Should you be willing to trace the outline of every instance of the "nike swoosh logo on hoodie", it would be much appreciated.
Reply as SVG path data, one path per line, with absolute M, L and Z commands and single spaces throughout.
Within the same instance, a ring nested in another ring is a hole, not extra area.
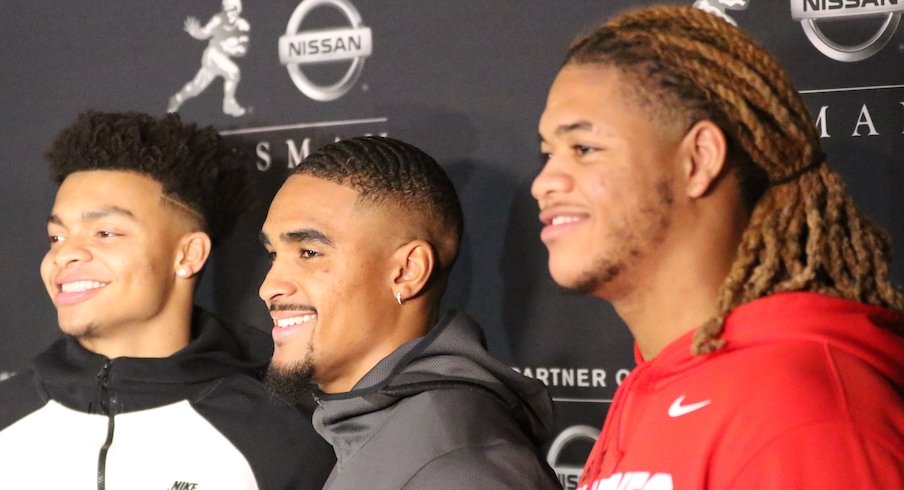
M 685 395 L 681 395 L 668 407 L 668 415 L 673 418 L 682 416 L 700 409 L 710 404 L 712 400 L 705 400 L 700 402 L 682 405 L 685 399 Z

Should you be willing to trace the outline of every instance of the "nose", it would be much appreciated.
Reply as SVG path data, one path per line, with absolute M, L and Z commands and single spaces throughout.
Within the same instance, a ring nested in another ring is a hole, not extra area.
M 61 268 L 67 267 L 71 264 L 90 260 L 92 256 L 90 252 L 78 238 L 71 236 L 58 243 L 48 252 L 57 266 Z
M 274 261 L 264 279 L 259 289 L 259 295 L 262 300 L 269 305 L 284 297 L 290 296 L 295 292 L 296 288 L 295 284 L 286 272 L 280 267 L 278 262 Z
M 574 180 L 572 175 L 567 171 L 567 167 L 563 161 L 563 157 L 551 153 L 540 172 L 535 178 L 531 187 L 531 194 L 540 204 L 545 199 L 557 193 L 568 193 L 572 188 Z

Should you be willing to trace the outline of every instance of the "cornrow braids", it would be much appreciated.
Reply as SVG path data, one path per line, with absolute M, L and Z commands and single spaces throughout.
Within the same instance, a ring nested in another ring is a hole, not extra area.
M 439 272 L 444 273 L 450 270 L 456 258 L 463 229 L 463 214 L 457 194 L 451 181 L 441 166 L 430 156 L 415 146 L 393 138 L 376 136 L 364 136 L 339 141 L 322 147 L 314 151 L 295 168 L 293 173 L 308 175 L 353 188 L 359 193 L 359 200 L 364 202 L 393 205 L 422 219 L 434 247 L 439 247 L 440 256 Z
M 750 213 L 750 221 L 739 243 L 737 256 L 718 294 L 717 314 L 696 331 L 692 349 L 697 356 L 717 350 L 725 343 L 720 337 L 726 317 L 737 306 L 771 294 L 788 291 L 812 291 L 904 312 L 904 297 L 889 279 L 890 236 L 859 213 L 838 174 L 829 168 L 822 153 L 818 134 L 805 104 L 782 68 L 766 51 L 735 26 L 718 17 L 690 7 L 656 6 L 622 13 L 571 46 L 564 64 L 600 64 L 616 68 L 633 82 L 632 94 L 666 125 L 678 115 L 678 123 L 688 129 L 703 118 L 719 125 L 729 143 L 728 162 L 738 181 L 743 202 Z
M 217 243 L 231 231 L 238 216 L 243 212 L 247 191 L 247 155 L 235 148 L 225 145 L 214 128 L 209 126 L 201 128 L 192 123 L 183 123 L 177 113 L 170 113 L 160 119 L 138 112 L 112 113 L 90 111 L 79 114 L 76 122 L 61 131 L 46 154 L 49 163 L 52 180 L 59 185 L 72 173 L 81 171 L 104 170 L 136 172 L 148 176 L 161 184 L 164 193 L 177 208 L 183 208 L 201 221 L 201 225 L 210 236 L 213 243 Z

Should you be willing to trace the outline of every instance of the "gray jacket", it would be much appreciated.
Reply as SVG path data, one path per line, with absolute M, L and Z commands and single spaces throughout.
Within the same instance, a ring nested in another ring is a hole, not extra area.
M 318 394 L 320 405 L 314 413 L 314 427 L 333 447 L 338 460 L 324 488 L 331 489 L 393 489 L 560 488 L 554 473 L 538 455 L 538 448 L 550 435 L 554 421 L 552 404 L 544 384 L 522 376 L 488 354 L 480 327 L 463 313 L 453 313 L 446 316 L 423 337 L 406 343 L 380 362 L 347 394 Z

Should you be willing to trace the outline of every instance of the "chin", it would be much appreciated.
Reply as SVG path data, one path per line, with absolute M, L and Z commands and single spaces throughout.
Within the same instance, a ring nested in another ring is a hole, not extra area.
M 290 363 L 286 365 L 282 365 L 274 361 L 270 365 L 267 370 L 264 381 L 266 391 L 273 397 L 285 400 L 291 403 L 297 403 L 304 397 L 308 396 L 313 388 L 312 381 L 314 373 L 313 365 L 308 360 L 301 362 Z
M 550 267 L 550 272 L 553 279 L 560 287 L 578 294 L 588 294 L 608 300 L 612 296 L 613 288 L 617 285 L 625 267 L 624 263 L 601 260 L 592 265 L 587 266 L 583 269 L 577 269 L 571 268 L 567 269 Z
M 576 268 L 571 264 L 562 264 L 555 261 L 551 254 L 548 266 L 550 275 L 555 283 L 561 287 L 570 290 L 578 289 L 580 284 L 580 279 L 583 275 L 580 268 Z
M 300 366 L 306 364 L 307 359 L 305 355 L 299 355 L 295 352 L 299 349 L 293 349 L 289 346 L 281 347 L 276 346 L 274 350 L 271 360 L 270 368 L 286 372 L 295 370 Z
M 563 281 L 555 281 L 557 285 L 563 289 L 576 294 L 582 295 L 591 294 L 595 296 L 600 296 L 597 291 L 596 283 L 586 282 L 582 282 L 579 280 L 573 279 L 575 280 Z
M 573 290 L 575 287 L 575 281 L 568 275 L 557 273 L 550 269 L 550 274 L 555 284 L 562 288 L 569 290 Z
M 79 338 L 88 336 L 93 329 L 93 325 L 90 321 L 82 320 L 69 320 L 61 318 L 58 318 L 58 325 L 61 331 L 66 335 Z

